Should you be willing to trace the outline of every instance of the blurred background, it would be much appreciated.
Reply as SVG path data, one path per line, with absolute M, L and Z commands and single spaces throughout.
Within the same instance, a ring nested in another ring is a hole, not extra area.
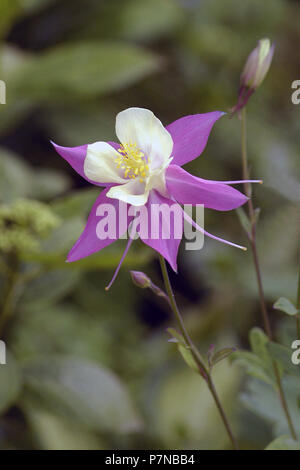
M 156 254 L 138 241 L 132 246 L 116 282 L 108 293 L 104 290 L 121 256 L 125 242 L 121 241 L 80 262 L 65 264 L 66 255 L 82 231 L 89 211 L 100 190 L 82 180 L 50 146 L 50 139 L 63 146 L 74 146 L 101 140 L 115 140 L 114 126 L 116 114 L 129 106 L 149 107 L 165 125 L 187 114 L 229 109 L 236 104 L 239 79 L 245 60 L 260 38 L 268 37 L 277 44 L 272 67 L 261 89 L 252 97 L 248 107 L 248 143 L 252 177 L 264 179 L 264 185 L 254 188 L 254 203 L 261 208 L 258 236 L 266 295 L 276 337 L 288 345 L 295 335 L 293 324 L 272 309 L 273 302 L 282 295 L 295 300 L 297 285 L 297 245 L 299 241 L 299 108 L 291 103 L 291 82 L 299 78 L 300 3 L 288 0 L 90 0 L 0 0 L 0 79 L 6 82 L 6 104 L 0 104 L 0 279 L 1 299 L 0 335 L 7 348 L 7 365 L 0 365 L 0 449 L 222 449 L 230 447 L 220 419 L 204 382 L 185 365 L 165 331 L 174 321 L 167 304 L 146 290 L 139 290 L 130 280 L 129 269 L 144 270 L 157 285 L 162 285 Z M 210 345 L 249 348 L 248 330 L 261 322 L 251 255 L 206 238 L 203 250 L 186 252 L 181 244 L 178 275 L 170 274 L 187 327 L 201 351 L 205 354 Z M 247 378 L 242 367 L 227 360 L 216 366 L 213 375 L 222 400 L 243 449 L 262 449 L 279 432 L 286 432 L 285 423 L 272 391 L 253 378 Z M 241 179 L 240 121 L 226 116 L 215 125 L 204 154 L 186 167 L 194 174 L 209 179 Z M 219 213 L 207 210 L 205 214 L 206 230 L 240 244 L 248 244 L 236 213 Z M 299 408 L 291 410 L 300 429 Z

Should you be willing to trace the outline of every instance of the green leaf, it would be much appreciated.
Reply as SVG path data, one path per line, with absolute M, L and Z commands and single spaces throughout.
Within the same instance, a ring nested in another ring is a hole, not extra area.
M 169 32 L 181 23 L 182 19 L 182 11 L 179 6 L 173 0 L 128 0 L 121 11 L 120 26 L 118 34 L 127 38 L 134 39 L 144 39 L 157 38 L 161 35 Z
M 47 450 L 98 450 L 105 449 L 105 443 L 101 442 L 101 438 L 94 433 L 88 431 L 77 426 L 76 427 L 69 421 L 58 417 L 44 410 L 39 410 L 33 407 L 29 406 L 25 408 L 26 417 L 30 427 L 38 443 L 39 448 Z
M 169 449 L 189 449 L 193 448 L 202 449 L 218 449 L 231 448 L 227 435 L 220 426 L 218 411 L 212 397 L 204 380 L 199 380 L 199 375 L 193 374 L 185 367 L 167 370 L 165 376 L 161 377 L 161 386 L 156 386 L 154 394 L 149 395 L 152 414 L 156 424 L 155 428 L 160 439 L 160 445 Z M 237 395 L 240 385 L 240 372 L 237 367 L 224 363 L 222 367 L 217 367 L 214 374 L 214 380 L 216 387 L 220 394 L 220 399 L 229 416 L 229 421 L 233 418 Z
M 41 260 L 44 258 L 46 260 L 54 256 L 62 256 L 63 265 L 65 263 L 66 255 L 79 237 L 83 231 L 86 223 L 84 217 L 84 212 L 81 216 L 66 218 L 68 217 L 62 215 L 64 222 L 59 225 L 44 242 L 38 255 Z
M 30 59 L 26 63 L 15 75 L 10 74 L 8 78 L 10 85 L 10 101 L 14 102 L 20 99 L 30 99 L 36 102 L 52 102 L 62 99 L 67 100 L 76 96 L 80 96 L 88 98 L 122 89 L 141 79 L 157 70 L 159 62 L 155 55 L 136 46 L 122 43 L 90 41 L 85 42 L 66 44 L 58 46 L 51 50 Z
M 285 372 L 290 374 L 292 375 L 299 376 L 299 367 L 296 365 L 292 363 L 292 359 L 291 359 L 293 352 L 293 350 L 287 347 L 280 344 L 274 342 L 270 342 L 267 346 L 269 352 L 272 357 L 281 364 Z
M 88 213 L 91 209 L 95 201 L 99 194 L 99 189 L 88 188 L 86 189 L 79 189 L 75 191 L 68 193 L 68 195 L 56 199 L 51 205 L 52 208 L 56 214 L 63 218 L 70 218 L 83 215 Z
M 100 136 L 102 141 L 110 141 L 115 139 L 115 118 L 120 109 L 118 104 L 111 101 L 102 100 L 100 105 L 98 99 L 87 101 L 80 109 L 80 113 L 78 113 L 78 100 L 76 99 L 69 103 L 57 104 L 47 107 L 47 113 L 41 117 L 45 122 L 54 141 L 63 142 L 65 146 L 72 146 L 81 145 L 85 142 L 95 142 L 99 140 Z M 70 174 L 74 171 L 69 167 Z M 0 132 L 1 130 L 1 120 L 0 122 Z
M 249 351 L 235 351 L 232 356 L 235 362 L 242 366 L 246 368 L 247 373 L 252 376 L 269 384 L 273 384 L 273 381 L 269 373 L 265 369 L 263 361 L 256 355 Z
M 179 343 L 184 345 L 186 344 L 184 339 L 182 335 L 176 330 L 173 328 L 167 328 L 166 332 L 167 331 L 170 334 L 171 338 L 169 341 L 170 342 Z
M 275 381 L 273 360 L 268 349 L 269 339 L 261 329 L 255 327 L 250 331 L 249 338 L 252 352 L 246 351 L 239 351 L 235 352 L 233 358 L 239 362 L 242 365 L 246 367 L 248 374 L 269 384 L 274 385 Z
M 263 331 L 263 330 L 257 327 L 251 329 L 249 336 L 250 343 L 252 351 L 264 361 L 269 361 L 269 355 L 266 346 L 268 344 L 269 340 L 267 336 Z
M 189 367 L 197 373 L 199 374 L 199 368 L 188 345 L 186 343 L 182 335 L 174 329 L 173 328 L 169 328 L 167 329 L 168 333 L 173 337 L 168 341 L 176 343 L 178 350 L 186 363 Z
M 251 329 L 249 337 L 251 348 L 254 354 L 255 354 L 261 359 L 263 368 L 268 376 L 274 379 L 274 367 L 273 362 L 267 347 L 269 343 L 269 339 L 262 329 L 256 327 Z
M 211 357 L 210 362 L 212 366 L 228 357 L 234 352 L 236 351 L 236 348 L 232 347 L 226 347 L 228 348 L 224 348 L 218 351 Z
M 265 449 L 266 450 L 300 450 L 300 442 L 292 439 L 287 435 L 284 435 L 277 438 L 270 443 Z
M 71 356 L 47 356 L 30 363 L 25 369 L 25 381 L 28 391 L 25 406 L 32 406 L 32 403 L 39 403 L 44 409 L 48 409 L 53 413 L 78 423 L 92 430 L 99 431 L 123 433 L 136 431 L 141 428 L 141 423 L 126 389 L 115 374 L 93 362 Z
M 266 334 L 260 328 L 254 327 L 250 332 L 249 336 L 251 347 L 254 353 L 259 357 L 260 357 L 263 362 L 265 369 L 269 372 L 272 377 L 274 368 L 273 366 L 273 362 L 271 358 L 267 347 L 270 341 Z
M 193 370 L 197 373 L 199 374 L 199 369 L 190 349 L 187 347 L 182 345 L 182 344 L 178 344 L 178 349 L 187 365 Z
M 29 195 L 32 197 L 36 197 L 42 199 L 49 199 L 61 195 L 65 191 L 69 189 L 71 185 L 71 181 L 67 175 L 59 171 L 48 168 L 43 169 L 31 169 L 31 187 L 27 189 L 29 189 Z
M 6 364 L 0 364 L 0 413 L 2 413 L 8 409 L 12 405 L 16 402 L 18 398 L 21 391 L 22 385 L 22 377 L 21 372 L 17 363 L 11 354 L 7 353 Z
M 184 22 L 185 15 L 179 4 L 173 0 L 125 0 L 115 0 L 112 2 L 96 2 L 94 11 L 91 19 L 84 26 L 83 24 L 79 31 L 74 33 L 74 37 L 95 38 L 103 39 L 104 37 L 116 39 L 140 41 L 159 40 L 160 36 L 170 34 Z
M 91 307 L 88 302 L 90 292 L 86 286 L 80 288 L 85 298 L 85 304 L 84 315 L 82 314 L 83 310 L 75 307 L 70 301 L 35 310 L 31 309 L 19 315 L 18 322 L 14 323 L 13 333 L 10 339 L 11 348 L 19 363 L 24 363 L 31 359 L 36 359 L 41 353 L 41 344 L 43 354 L 48 355 L 58 353 L 83 357 L 108 366 L 114 361 L 111 351 L 114 339 L 107 333 L 107 329 L 103 324 L 102 320 L 106 312 L 113 309 L 112 305 L 108 303 L 108 295 L 97 295 L 97 305 L 92 309 L 94 316 L 90 314 Z M 124 316 L 127 306 L 123 306 L 122 312 Z
M 299 312 L 292 302 L 288 300 L 288 299 L 284 297 L 280 297 L 275 303 L 273 306 L 274 308 L 283 312 L 287 314 L 292 316 L 298 314 Z
M 20 300 L 21 307 L 25 310 L 38 310 L 54 304 L 72 291 L 80 279 L 80 273 L 77 271 L 53 270 L 53 271 L 40 275 L 39 277 L 26 285 L 26 289 Z
M 276 387 L 270 385 L 259 380 L 252 379 L 247 381 L 245 392 L 242 394 L 241 399 L 245 407 L 261 417 L 273 426 L 272 428 L 274 435 L 279 435 L 289 433 L 289 429 L 285 415 L 281 407 L 278 403 L 278 393 Z M 289 375 L 283 377 L 282 382 L 289 410 L 298 436 L 300 432 L 300 423 L 299 394 L 300 378 Z
M 2 148 L 0 150 L 0 198 L 2 202 L 10 202 L 19 197 L 28 196 L 28 189 L 30 186 L 31 179 L 29 167 L 27 166 L 25 162 L 20 159 L 13 153 Z
M 70 183 L 69 178 L 62 173 L 58 171 L 50 169 L 33 169 L 22 159 L 17 155 L 11 152 L 1 148 L 0 151 L 0 200 L 6 202 L 10 202 L 19 197 L 34 198 L 48 198 L 56 196 L 69 189 Z

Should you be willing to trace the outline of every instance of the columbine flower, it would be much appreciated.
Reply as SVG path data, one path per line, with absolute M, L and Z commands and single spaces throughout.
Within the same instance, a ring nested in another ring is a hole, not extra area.
M 121 144 L 101 142 L 70 148 L 63 147 L 53 144 L 56 150 L 80 175 L 93 184 L 107 187 L 99 195 L 91 211 L 84 231 L 68 255 L 67 261 L 72 262 L 97 252 L 123 235 L 123 233 L 103 240 L 97 237 L 96 229 L 99 219 L 97 208 L 102 204 L 113 204 L 118 215 L 120 200 L 132 206 L 146 207 L 150 218 L 152 204 L 177 205 L 182 212 L 182 216 L 198 229 L 210 237 L 231 245 L 244 248 L 214 236 L 205 231 L 190 218 L 184 212 L 179 204 L 202 204 L 206 207 L 222 211 L 234 209 L 247 202 L 247 197 L 229 185 L 243 181 L 221 182 L 201 179 L 186 172 L 181 166 L 197 157 L 205 148 L 209 134 L 214 124 L 224 113 L 218 111 L 187 116 L 177 120 L 165 128 L 157 117 L 150 110 L 139 108 L 130 108 L 119 113 L 116 119 L 116 133 Z M 169 262 L 173 270 L 177 270 L 177 253 L 181 238 L 175 236 L 173 228 L 168 239 L 160 237 L 154 239 L 139 234 L 143 242 L 157 251 Z M 114 280 L 132 241 L 131 237 L 110 285 Z M 123 232 L 127 231 L 130 221 L 130 217 Z
M 262 83 L 270 67 L 274 53 L 275 45 L 270 43 L 269 39 L 265 38 L 258 41 L 258 45 L 249 55 L 243 71 L 241 75 L 240 84 L 238 103 L 232 110 L 234 112 L 238 111 L 246 105 L 250 97 L 253 93 Z

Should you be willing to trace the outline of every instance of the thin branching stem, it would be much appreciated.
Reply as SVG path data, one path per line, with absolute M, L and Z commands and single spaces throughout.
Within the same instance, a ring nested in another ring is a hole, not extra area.
M 250 243 L 255 269 L 256 276 L 259 295 L 260 305 L 263 321 L 265 330 L 270 340 L 272 340 L 272 332 L 267 308 L 265 298 L 262 279 L 256 239 L 256 227 L 257 223 L 255 210 L 251 198 L 251 183 L 245 183 L 245 194 L 249 197 L 248 204 L 248 211 L 251 228 L 251 230 L 248 234 L 248 238 Z M 281 378 L 277 363 L 274 360 L 273 365 L 279 398 L 286 418 L 291 435 L 294 439 L 298 439 L 296 433 L 290 413 L 282 384 Z M 242 164 L 243 177 L 245 180 L 249 179 L 248 169 L 247 146 L 246 112 L 246 107 L 244 107 L 241 112 L 241 142 Z
M 163 279 L 169 300 L 169 303 L 178 323 L 179 328 L 182 335 L 194 358 L 200 373 L 205 380 L 214 400 L 224 425 L 234 450 L 238 450 L 238 445 L 231 428 L 223 407 L 221 403 L 211 376 L 211 371 L 206 366 L 199 352 L 192 341 L 187 331 L 182 317 L 178 308 L 174 294 L 169 277 L 165 260 L 160 254 L 159 257 Z

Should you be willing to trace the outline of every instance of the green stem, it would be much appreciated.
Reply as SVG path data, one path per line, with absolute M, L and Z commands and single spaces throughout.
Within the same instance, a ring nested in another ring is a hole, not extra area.
M 245 194 L 249 197 L 248 204 L 248 210 L 251 227 L 251 231 L 248 236 L 251 247 L 257 281 L 259 296 L 261 311 L 265 330 L 270 340 L 272 340 L 272 333 L 264 293 L 259 259 L 257 250 L 256 235 L 256 216 L 251 197 L 251 183 L 245 183 Z M 274 360 L 273 364 L 274 372 L 276 380 L 279 397 L 291 434 L 294 439 L 297 439 L 297 437 L 291 417 L 283 388 L 281 379 L 277 363 Z M 242 163 L 243 179 L 249 179 L 248 167 L 247 148 L 246 112 L 246 107 L 244 107 L 241 112 L 241 143 Z
M 200 354 L 191 339 L 186 329 L 181 315 L 177 305 L 172 287 L 170 281 L 165 260 L 160 254 L 159 257 L 162 274 L 170 305 L 178 323 L 181 333 L 195 360 L 202 376 L 205 380 L 214 400 L 228 435 L 234 449 L 238 451 L 238 445 L 230 426 L 229 422 L 219 398 L 214 384 L 212 379 L 210 370 L 208 370 Z

